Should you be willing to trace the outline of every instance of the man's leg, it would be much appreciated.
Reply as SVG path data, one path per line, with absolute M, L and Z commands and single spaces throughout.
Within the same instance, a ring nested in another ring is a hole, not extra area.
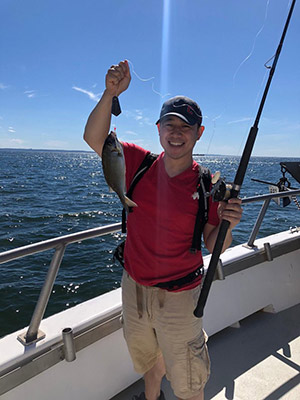
M 123 318 L 124 316 L 123 327 L 124 334 L 127 344 L 134 366 L 135 371 L 144 376 L 145 392 L 140 396 L 135 396 L 136 399 L 143 398 L 145 394 L 147 400 L 157 400 L 160 395 L 161 380 L 165 374 L 165 367 L 163 357 L 159 348 L 155 331 L 152 326 L 152 323 L 147 304 L 149 304 L 152 297 L 152 288 L 148 289 L 138 285 L 124 271 L 122 284 Z M 142 306 L 140 311 L 138 305 Z M 138 312 L 142 311 L 141 316 Z
M 165 370 L 165 366 L 164 361 L 162 355 L 160 355 L 155 365 L 144 375 L 145 387 L 145 395 L 147 400 L 156 400 L 159 398 L 160 394 L 161 383 L 162 379 L 166 372 Z
M 167 376 L 175 395 L 178 399 L 199 400 L 203 400 L 203 389 L 209 377 L 210 363 L 206 343 L 206 337 L 202 327 L 202 320 L 194 317 L 193 312 L 199 296 L 200 288 L 197 288 L 180 292 L 167 292 L 165 295 L 164 308 L 156 307 L 154 315 L 154 326 L 159 346 L 162 352 L 166 366 Z

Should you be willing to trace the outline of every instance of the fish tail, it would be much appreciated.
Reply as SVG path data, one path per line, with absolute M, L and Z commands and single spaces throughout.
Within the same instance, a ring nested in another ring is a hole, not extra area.
M 130 199 L 126 196 L 125 197 L 125 202 L 128 207 L 137 207 L 137 204 Z

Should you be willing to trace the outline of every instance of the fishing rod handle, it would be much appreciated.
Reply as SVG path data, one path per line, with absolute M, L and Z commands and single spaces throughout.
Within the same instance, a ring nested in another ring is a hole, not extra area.
M 237 185 L 241 186 L 243 182 L 247 168 L 251 155 L 254 145 L 258 131 L 258 127 L 254 126 L 252 126 L 250 130 L 244 150 L 235 176 L 234 183 L 236 185 Z M 236 196 L 231 196 L 234 197 L 238 197 Z
M 200 318 L 203 316 L 204 309 L 207 300 L 211 285 L 213 281 L 215 273 L 222 250 L 226 236 L 228 230 L 230 225 L 230 222 L 226 220 L 222 220 L 211 258 L 207 271 L 197 304 L 194 313 L 195 317 Z

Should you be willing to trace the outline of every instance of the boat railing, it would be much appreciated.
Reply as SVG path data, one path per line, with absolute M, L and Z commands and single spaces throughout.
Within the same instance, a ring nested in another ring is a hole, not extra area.
M 247 247 L 254 247 L 254 242 L 256 238 L 265 215 L 271 200 L 276 198 L 278 199 L 286 197 L 295 198 L 296 195 L 300 194 L 300 189 L 296 190 L 293 190 L 280 192 L 276 193 L 272 193 L 246 198 L 242 200 L 242 203 L 245 204 L 249 203 L 263 200 L 263 204 L 261 208 L 247 243 Z M 288 192 L 288 197 L 287 195 Z
M 27 332 L 18 336 L 18 340 L 24 345 L 28 345 L 44 338 L 45 334 L 39 330 L 39 327 L 44 315 L 53 287 L 55 280 L 63 258 L 65 250 L 67 245 L 85 240 L 120 231 L 121 229 L 121 222 L 109 225 L 103 226 L 63 236 L 28 245 L 15 249 L 0 253 L 0 264 L 30 255 L 46 251 L 51 249 L 55 250 L 41 291 L 32 316 Z
M 55 250 L 41 291 L 30 322 L 28 331 L 18 336 L 18 340 L 24 345 L 28 345 L 44 338 L 45 334 L 39 330 L 39 327 L 44 315 L 53 287 L 55 280 L 63 258 L 66 247 L 69 244 L 117 232 L 121 230 L 121 222 L 109 225 L 103 226 L 71 234 L 28 245 L 15 249 L 10 250 L 0 253 L 0 264 L 4 263 L 33 254 L 43 252 L 51 249 Z M 264 201 L 247 244 L 248 247 L 254 247 L 254 242 L 271 200 L 272 199 L 284 197 L 292 197 L 300 194 L 300 189 L 285 192 L 273 193 L 241 199 L 243 204 L 254 202 Z

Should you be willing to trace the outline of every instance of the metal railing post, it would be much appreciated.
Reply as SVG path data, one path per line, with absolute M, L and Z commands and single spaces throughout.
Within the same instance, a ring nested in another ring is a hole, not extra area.
M 266 213 L 266 212 L 271 200 L 271 198 L 265 200 L 262 206 L 259 214 L 255 223 L 247 244 L 248 247 L 254 247 L 254 243 L 262 222 Z
M 38 338 L 38 332 L 41 321 L 44 315 L 53 286 L 61 263 L 64 253 L 66 245 L 61 245 L 57 247 L 53 256 L 51 262 L 46 278 L 33 314 L 31 320 L 27 333 L 24 335 L 20 335 L 18 338 L 22 343 L 26 345 L 30 344 L 35 341 L 42 339 L 45 335 L 41 332 Z

